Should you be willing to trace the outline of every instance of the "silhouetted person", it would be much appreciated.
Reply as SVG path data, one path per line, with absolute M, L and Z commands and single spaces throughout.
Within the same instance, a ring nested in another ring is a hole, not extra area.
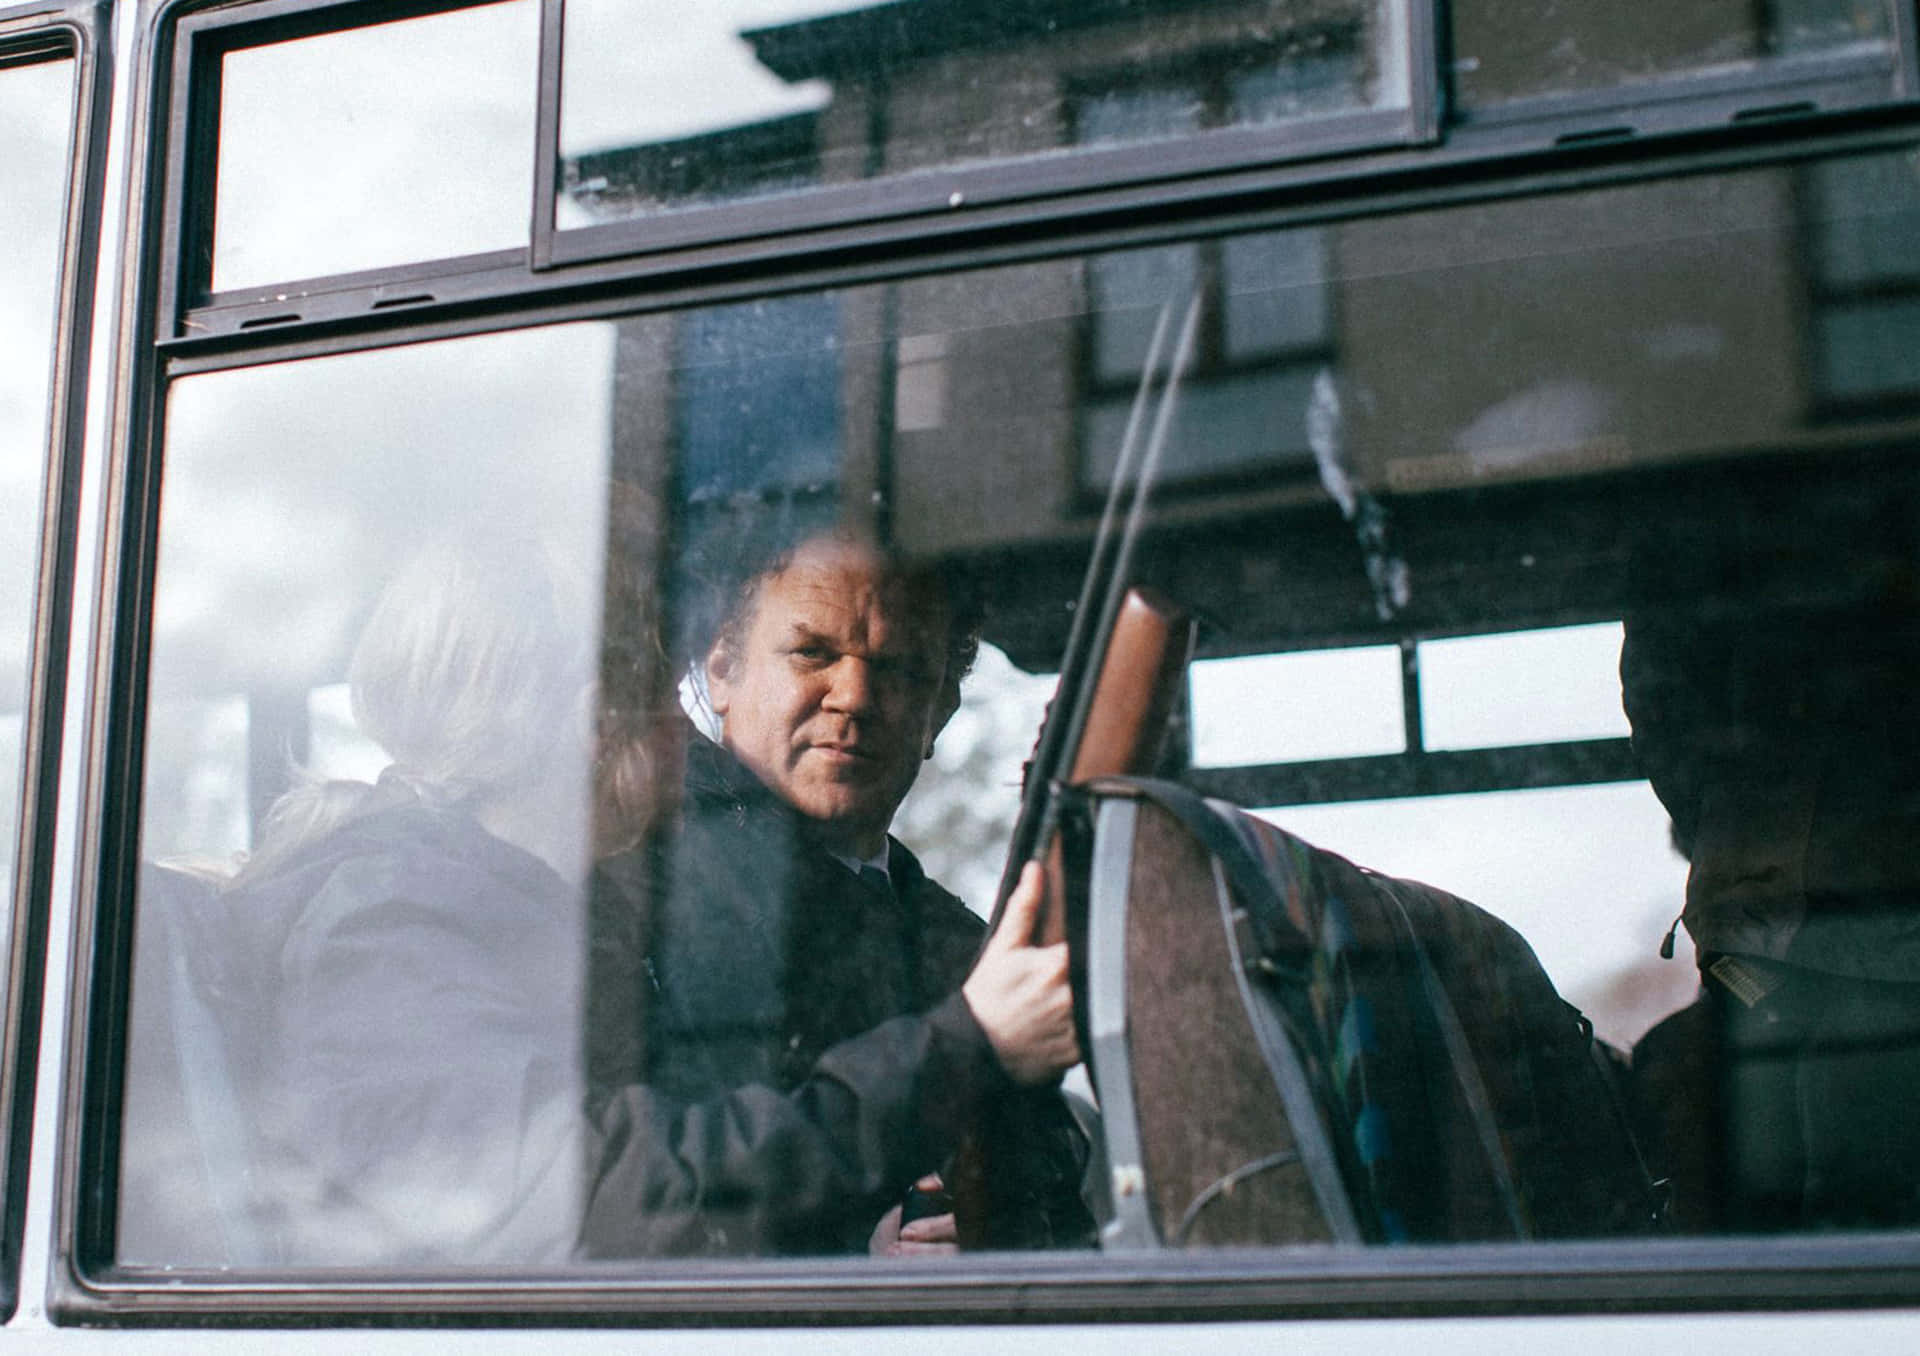
M 1904 542 L 1883 538 L 1872 523 L 1819 523 L 1820 501 L 1810 496 L 1765 546 L 1684 546 L 1666 553 L 1679 584 L 1668 600 L 1629 618 L 1621 666 L 1635 749 L 1673 821 L 1675 843 L 1691 862 L 1683 922 L 1697 949 L 1703 997 L 1647 1034 L 1634 1053 L 1636 1095 L 1654 1152 L 1673 1176 L 1675 1224 L 1688 1229 L 1756 1230 L 1909 1225 L 1920 1219 L 1920 702 L 1920 611 Z

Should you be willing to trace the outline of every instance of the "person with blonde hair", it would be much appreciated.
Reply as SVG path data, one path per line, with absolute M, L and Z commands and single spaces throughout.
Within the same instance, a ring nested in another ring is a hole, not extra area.
M 264 1017 L 240 1065 L 264 1168 L 254 1195 L 269 1223 L 271 1260 L 300 1264 L 563 1260 L 571 1249 L 580 1189 L 581 882 L 588 854 L 590 744 L 596 627 L 585 576 L 539 542 L 493 539 L 477 546 L 441 541 L 416 552 L 382 591 L 352 655 L 349 678 L 355 723 L 393 759 L 374 783 L 331 781 L 297 786 L 272 809 L 259 847 L 224 894 L 221 915 L 256 940 L 254 1002 Z

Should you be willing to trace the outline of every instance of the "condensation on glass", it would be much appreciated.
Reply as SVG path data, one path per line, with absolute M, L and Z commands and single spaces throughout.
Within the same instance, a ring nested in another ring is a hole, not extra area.
M 0 882 L 12 883 L 15 858 L 24 732 L 30 715 L 26 708 L 41 550 L 41 504 L 49 458 L 50 398 L 74 110 L 75 63 L 69 58 L 0 66 L 0 238 L 8 242 L 0 261 Z
M 562 229 L 725 202 L 792 195 L 802 190 L 1111 147 L 1167 143 L 1218 129 L 1298 126 L 1336 115 L 1410 107 L 1408 8 L 1404 0 L 1154 0 L 1153 4 L 977 3 L 925 0 L 862 4 L 841 0 L 681 0 L 639 8 L 625 0 L 576 0 L 567 7 L 557 223 Z
M 218 154 L 211 290 L 225 291 L 526 246 L 530 219 L 539 7 L 533 0 L 502 2 L 226 52 L 221 62 Z
M 1452 5 L 1453 85 L 1462 106 L 1482 109 L 1509 99 L 1629 87 L 1634 83 L 1679 75 L 1740 76 L 1787 70 L 1804 58 L 1855 58 L 1891 64 L 1894 26 L 1891 0 L 1790 0 L 1761 4 L 1722 0 L 1674 5 L 1548 4 L 1517 7 L 1494 0 L 1460 0 Z
M 891 1068 L 877 1017 L 936 1012 L 973 960 L 975 915 L 922 894 L 921 866 L 984 908 L 1115 450 L 1111 410 L 1148 362 L 1157 317 L 1200 308 L 1138 569 L 1203 620 L 1201 656 L 1159 770 L 1237 784 L 1295 839 L 1243 824 L 1247 840 L 1293 871 L 1316 959 L 1267 956 L 1325 1042 L 1306 1059 L 1320 1126 L 1377 1242 L 1655 1231 L 1626 1128 L 1674 1189 L 1670 1229 L 1747 1231 L 1915 1223 L 1913 1107 L 1915 725 L 1919 400 L 1897 366 L 1860 375 L 1850 355 L 1901 341 L 1863 296 L 1898 297 L 1920 208 L 1910 155 L 1893 152 L 1356 220 L 194 375 L 169 387 L 155 587 L 119 1257 L 130 1265 L 543 1265 L 583 1253 L 629 1267 L 717 1255 L 885 1251 L 888 1208 L 952 1141 L 861 1137 L 868 1186 L 848 1186 L 834 1160 L 765 1147 L 832 1142 L 848 1123 L 812 1097 Z M 1147 1138 L 1148 1233 L 1163 1244 L 1281 1243 L 1333 1238 L 1248 1095 L 1272 1083 L 1223 950 L 1204 984 L 1155 985 L 1154 958 L 1196 955 L 1178 929 L 1129 954 L 1132 1053 L 1210 1073 Z M 848 643 L 802 603 L 880 597 L 871 685 L 924 712 L 958 598 L 978 598 L 988 650 L 896 827 L 922 864 L 850 830 L 767 750 L 828 748 L 839 767 L 880 755 L 842 723 L 822 742 L 785 702 Z M 1071 1214 L 1084 1165 L 1039 1150 L 1000 1165 L 1023 1189 L 994 1245 L 1095 1243 Z M 1438 1104 L 1479 1086 L 1513 1155 L 1470 1172 L 1472 1107 L 1440 1150 L 1405 1115 L 1406 1080 Z M 1142 827 L 1140 888 L 1197 891 L 1180 917 L 1219 917 L 1206 857 Z M 1425 920 L 1397 991 L 1340 918 Z M 1446 1026 L 1416 958 L 1454 985 L 1469 1068 L 1394 1063 Z M 1245 1112 L 1244 1159 L 1205 1176 L 1192 1117 Z M 1619 746 L 1628 725 L 1642 771 L 1570 761 L 1569 746 Z M 1806 1101 L 1875 1109 L 1870 1143 L 1843 1117 L 1791 1121 Z M 974 1097 L 978 1083 L 915 1073 L 874 1083 Z M 1280 805 L 1292 759 L 1339 786 Z M 1267 742 L 1290 728 L 1359 738 L 1327 749 Z M 880 547 L 919 574 L 867 574 Z M 922 970 L 896 967 L 912 917 Z M 1092 1215 L 1116 1207 L 1096 1169 Z M 1684 908 L 1675 960 L 1657 953 Z

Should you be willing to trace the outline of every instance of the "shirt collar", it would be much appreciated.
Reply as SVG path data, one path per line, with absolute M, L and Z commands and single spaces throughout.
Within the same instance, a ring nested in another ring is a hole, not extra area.
M 860 874 L 863 868 L 871 868 L 878 871 L 891 882 L 891 872 L 889 864 L 890 847 L 884 843 L 880 850 L 871 857 L 863 859 L 838 853 L 830 854 L 838 861 L 856 875 Z

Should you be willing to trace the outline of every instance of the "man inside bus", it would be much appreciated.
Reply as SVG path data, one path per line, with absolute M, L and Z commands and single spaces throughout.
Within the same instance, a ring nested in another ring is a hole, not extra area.
M 997 1154 L 982 1172 L 983 1242 L 993 1246 L 1045 1246 L 1086 1241 L 1077 1137 L 1061 1099 L 1044 1091 L 1078 1058 L 1063 948 L 1013 944 L 1014 928 L 981 953 L 982 921 L 931 880 L 887 828 L 959 700 L 959 684 L 977 644 L 977 617 L 949 577 L 904 565 L 850 534 L 824 531 L 782 543 L 778 525 L 751 524 L 712 553 L 727 566 L 706 588 L 708 622 L 692 640 L 720 741 L 689 733 L 680 824 L 667 846 L 617 855 L 597 872 L 598 917 L 645 917 L 624 963 L 597 956 L 596 971 L 633 995 L 624 1015 L 642 1039 L 597 1030 L 590 1039 L 628 1054 L 595 1062 L 596 1085 L 640 1084 L 691 1103 L 749 1088 L 778 1092 L 847 1150 L 839 1163 L 787 1157 L 747 1112 L 698 1142 L 673 1146 L 698 1209 L 587 1224 L 589 1251 L 765 1253 L 950 1250 L 957 1226 L 934 1175 L 961 1139 L 1016 1102 L 1025 1106 L 1015 1152 Z M 1008 913 L 1010 921 L 1038 904 L 1038 873 L 1031 870 Z M 924 1217 L 901 1224 L 898 1204 L 917 1178 Z M 596 1194 L 627 1201 L 632 1188 L 603 1179 Z M 598 1023 L 619 1005 L 596 1001 Z
M 1628 618 L 1620 672 L 1636 753 L 1672 819 L 1674 843 L 1690 860 L 1683 922 L 1696 945 L 1702 997 L 1653 1028 L 1635 1047 L 1632 1070 L 1644 1137 L 1672 1187 L 1673 1220 L 1684 1231 L 1912 1227 L 1920 1216 L 1920 887 L 1920 721 L 1910 697 L 1920 676 L 1920 606 L 1910 565 L 1913 486 L 1901 493 L 1883 478 L 1867 494 L 1851 483 L 1795 485 L 1792 510 L 1767 522 L 1764 536 L 1735 514 L 1723 539 L 1704 532 L 1679 550 L 1667 539 L 1646 551 L 1649 601 Z

